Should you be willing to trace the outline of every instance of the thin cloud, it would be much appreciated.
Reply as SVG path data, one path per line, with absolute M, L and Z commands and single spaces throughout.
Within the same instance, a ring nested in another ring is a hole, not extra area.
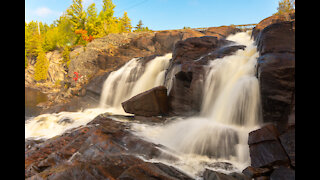
M 41 8 L 37 8 L 34 12 L 34 14 L 38 15 L 36 16 L 46 17 L 52 15 L 58 15 L 62 13 L 60 12 L 54 11 L 46 7 L 39 7 Z

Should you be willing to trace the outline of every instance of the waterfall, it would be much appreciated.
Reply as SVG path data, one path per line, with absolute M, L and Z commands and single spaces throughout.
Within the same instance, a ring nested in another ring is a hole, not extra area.
M 137 134 L 146 139 L 158 144 L 162 144 L 170 148 L 178 153 L 182 153 L 181 162 L 174 164 L 188 172 L 196 171 L 202 169 L 203 171 L 203 164 L 196 170 L 194 169 L 200 161 L 195 163 L 196 158 L 205 156 L 212 160 L 228 161 L 237 166 L 240 171 L 244 168 L 250 165 L 249 149 L 247 144 L 248 134 L 252 130 L 257 128 L 261 120 L 260 107 L 260 96 L 258 79 L 255 76 L 255 67 L 258 54 L 256 47 L 248 32 L 241 32 L 226 38 L 247 47 L 243 50 L 239 50 L 232 55 L 217 59 L 211 61 L 207 68 L 207 73 L 203 89 L 204 99 L 202 104 L 200 116 L 183 119 L 179 118 L 176 120 L 163 126 L 152 126 L 136 124 L 133 127 Z M 186 165 L 189 160 L 194 164 Z
M 117 71 L 111 72 L 107 79 L 105 81 L 103 87 L 99 105 L 97 108 L 92 108 L 77 112 L 64 112 L 49 114 L 43 114 L 26 120 L 25 127 L 25 138 L 32 138 L 36 139 L 45 138 L 50 138 L 63 133 L 70 129 L 85 125 L 99 115 L 107 112 L 114 114 L 129 115 L 122 109 L 121 103 L 138 94 L 157 86 L 164 85 L 165 72 L 169 65 L 169 61 L 172 57 L 171 52 L 163 56 L 159 56 L 146 63 L 141 62 L 139 58 L 133 58 Z
M 122 114 L 126 114 L 122 108 L 121 103 L 134 96 L 140 93 L 150 89 L 157 86 L 164 85 L 164 80 L 165 72 L 169 65 L 169 61 L 172 57 L 172 53 L 168 53 L 167 55 L 155 57 L 152 61 L 148 62 L 145 66 L 135 58 L 130 61 L 120 69 L 111 73 L 104 83 L 102 92 L 100 100 L 100 108 L 110 108 L 112 113 Z
M 162 149 L 179 159 L 177 161 L 169 162 L 159 157 L 159 161 L 172 165 L 192 175 L 207 168 L 211 169 L 214 162 L 228 162 L 235 166 L 234 171 L 241 171 L 250 164 L 249 149 L 247 143 L 248 137 L 248 133 L 258 127 L 261 120 L 260 96 L 258 80 L 255 76 L 255 67 L 258 54 L 256 47 L 247 32 L 241 32 L 226 38 L 238 44 L 247 45 L 244 50 L 240 49 L 232 55 L 212 60 L 210 62 L 206 68 L 206 74 L 203 87 L 203 100 L 200 115 L 195 117 L 185 118 L 178 117 L 169 123 L 156 125 L 150 125 L 133 123 L 131 129 L 135 134 L 149 141 L 163 145 L 169 149 Z M 170 72 L 166 74 L 172 54 L 167 54 L 164 56 L 159 56 L 144 64 L 138 57 L 131 60 L 118 70 L 110 73 L 103 86 L 99 107 L 78 112 L 63 112 L 51 114 L 44 114 L 27 120 L 25 126 L 25 138 L 49 138 L 61 134 L 69 129 L 85 125 L 98 115 L 107 112 L 114 114 L 126 114 L 120 104 L 135 95 L 160 85 L 165 85 L 169 92 L 172 87 L 172 79 L 176 73 L 180 70 L 180 66 L 172 67 Z

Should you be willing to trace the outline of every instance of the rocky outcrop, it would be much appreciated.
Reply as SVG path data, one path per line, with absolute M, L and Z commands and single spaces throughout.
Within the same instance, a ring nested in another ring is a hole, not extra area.
M 259 80 L 261 96 L 263 122 L 271 123 L 257 130 L 250 132 L 248 142 L 251 160 L 251 165 L 242 172 L 251 178 L 260 179 L 295 179 L 295 120 L 294 116 L 295 112 L 295 23 L 294 14 L 280 15 L 272 16 L 261 21 L 254 29 L 252 35 L 255 39 L 260 56 L 258 59 L 257 70 L 257 76 Z
M 99 38 L 94 40 L 85 47 L 81 47 L 72 51 L 70 55 L 71 59 L 69 70 L 69 76 L 72 76 L 72 72 L 77 72 L 85 76 L 91 77 L 100 70 L 105 71 L 113 71 L 119 68 L 129 60 L 135 57 L 142 57 L 154 55 L 163 55 L 172 51 L 174 44 L 178 41 L 188 37 L 195 37 L 204 36 L 204 34 L 200 32 L 192 30 L 174 30 L 170 31 L 163 31 L 151 33 L 146 32 L 144 33 L 133 33 L 111 34 L 105 37 Z
M 159 86 L 139 94 L 122 103 L 122 106 L 125 112 L 137 115 L 144 116 L 156 116 L 167 115 L 169 111 L 169 107 L 166 87 L 162 86 Z
M 273 24 L 285 21 L 290 21 L 295 19 L 295 13 L 293 12 L 291 13 L 287 13 L 279 15 L 274 15 L 264 19 L 257 24 L 253 29 L 252 34 L 252 36 L 255 40 L 259 38 L 260 32 L 266 27 L 272 24 Z
M 251 162 L 251 166 L 250 166 L 243 170 L 244 174 L 251 178 L 260 178 L 264 177 L 274 179 L 294 179 L 295 169 L 295 125 L 290 125 L 282 134 L 278 131 L 275 125 L 270 124 L 264 126 L 257 130 L 250 132 L 248 142 L 250 154 Z M 280 172 L 288 172 L 288 177 L 283 176 Z
M 234 34 L 241 31 L 241 30 L 232 26 L 221 26 L 219 27 L 211 27 L 206 30 L 205 33 L 208 36 L 214 36 L 218 38 L 219 39 L 225 39 L 228 35 L 233 34 Z
M 68 75 L 71 76 L 73 72 L 77 72 L 89 78 L 100 70 L 107 71 L 111 71 L 115 70 L 134 57 L 142 57 L 154 55 L 163 55 L 173 51 L 174 46 L 178 41 L 193 37 L 201 37 L 206 35 L 215 36 L 219 39 L 223 39 L 230 34 L 233 34 L 241 30 L 230 26 L 209 28 L 203 32 L 188 29 L 184 30 L 171 30 L 154 32 L 134 33 L 110 34 L 105 37 L 95 39 L 85 47 L 80 47 L 73 50 L 70 55 L 71 60 Z
M 294 105 L 295 83 L 295 21 L 284 21 L 282 22 L 274 23 L 264 28 L 259 34 L 259 36 L 256 40 L 257 45 L 260 56 L 258 59 L 257 74 L 259 80 L 260 86 L 263 118 L 264 122 L 275 122 L 279 129 L 283 129 L 288 121 L 289 114 L 291 113 Z
M 71 130 L 67 133 L 44 141 L 30 141 L 26 147 L 25 156 L 25 178 L 30 179 L 136 179 L 136 180 L 153 178 L 173 180 L 176 179 L 183 179 L 187 180 L 191 179 L 189 176 L 170 166 L 159 163 L 152 163 L 146 162 L 136 156 L 140 156 L 147 159 L 156 157 L 167 158 L 174 158 L 161 151 L 156 145 L 143 140 L 132 134 L 126 130 L 128 128 L 126 124 L 109 119 L 101 114 L 85 126 Z

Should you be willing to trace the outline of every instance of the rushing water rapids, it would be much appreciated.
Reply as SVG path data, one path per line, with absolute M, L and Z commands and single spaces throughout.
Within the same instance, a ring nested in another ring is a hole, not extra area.
M 186 119 L 178 117 L 174 120 L 164 125 L 149 125 L 132 123 L 132 131 L 142 138 L 157 144 L 161 144 L 171 149 L 170 153 L 177 157 L 178 161 L 172 162 L 160 159 L 153 159 L 149 161 L 160 161 L 174 166 L 194 177 L 205 168 L 218 169 L 222 167 L 213 165 L 218 162 L 231 163 L 232 167 L 227 168 L 227 172 L 236 171 L 240 171 L 250 164 L 250 160 L 247 142 L 249 132 L 259 127 L 261 119 L 260 110 L 260 99 L 259 84 L 255 74 L 255 70 L 256 60 L 258 56 L 253 40 L 250 39 L 250 34 L 243 32 L 229 36 L 227 39 L 247 47 L 243 50 L 239 50 L 232 55 L 210 61 L 207 67 L 207 73 L 203 89 L 204 99 L 199 116 L 187 118 Z M 84 125 L 89 122 L 98 115 L 105 112 L 110 112 L 114 114 L 126 114 L 121 107 L 122 102 L 137 94 L 159 85 L 166 85 L 170 91 L 173 81 L 165 82 L 165 72 L 168 67 L 172 54 L 168 54 L 164 56 L 157 57 L 149 62 L 143 67 L 141 63 L 137 59 L 133 59 L 118 70 L 111 73 L 105 81 L 98 108 L 91 109 L 87 109 L 81 112 L 63 112 L 55 114 L 44 114 L 33 118 L 27 121 L 25 126 L 26 134 L 26 138 L 49 138 L 62 133 L 68 129 Z M 221 169 L 226 171 L 226 167 Z

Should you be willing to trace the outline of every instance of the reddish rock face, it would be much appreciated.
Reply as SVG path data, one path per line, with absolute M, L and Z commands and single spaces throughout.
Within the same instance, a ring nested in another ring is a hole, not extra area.
M 274 15 L 264 19 L 257 24 L 253 29 L 252 33 L 252 37 L 255 39 L 259 38 L 259 33 L 266 27 L 272 24 L 285 21 L 290 21 L 295 19 L 295 13 L 289 13 L 291 14 L 278 15 Z
M 220 47 L 228 43 L 230 43 L 230 41 L 224 40 L 223 41 L 219 41 L 217 37 L 211 36 L 202 36 L 204 37 L 199 37 L 189 38 L 185 40 L 181 41 L 179 41 L 175 44 L 174 49 L 172 56 L 174 62 L 178 64 L 181 64 L 187 61 L 192 61 L 196 60 L 202 56 L 205 55 L 219 47 Z
M 295 53 L 295 25 L 294 21 L 285 21 L 283 22 L 276 23 L 268 26 L 261 31 L 259 38 L 256 42 L 257 42 L 258 51 L 259 51 L 261 56 L 262 55 L 269 53 Z
M 144 116 L 157 116 L 164 115 L 168 114 L 169 110 L 169 106 L 166 87 L 162 86 L 159 86 L 139 94 L 122 103 L 122 106 L 125 111 L 125 112 L 130 113 L 137 115 Z
M 191 179 L 190 177 L 172 167 L 162 164 L 155 164 L 146 162 L 136 157 L 138 155 L 148 159 L 161 156 L 163 158 L 174 158 L 161 152 L 156 145 L 143 140 L 127 131 L 128 128 L 126 124 L 112 120 L 100 115 L 84 127 L 77 128 L 72 130 L 68 133 L 43 141 L 29 142 L 25 152 L 25 178 L 34 179 L 124 179 L 131 176 L 131 179 L 149 179 L 153 177 L 160 177 L 166 179 Z
M 234 34 L 241 31 L 240 29 L 232 27 L 233 26 L 221 26 L 219 27 L 211 27 L 206 30 L 205 34 L 208 36 L 214 36 L 218 38 L 219 40 L 222 39 L 226 38 L 228 35 L 233 34 Z

